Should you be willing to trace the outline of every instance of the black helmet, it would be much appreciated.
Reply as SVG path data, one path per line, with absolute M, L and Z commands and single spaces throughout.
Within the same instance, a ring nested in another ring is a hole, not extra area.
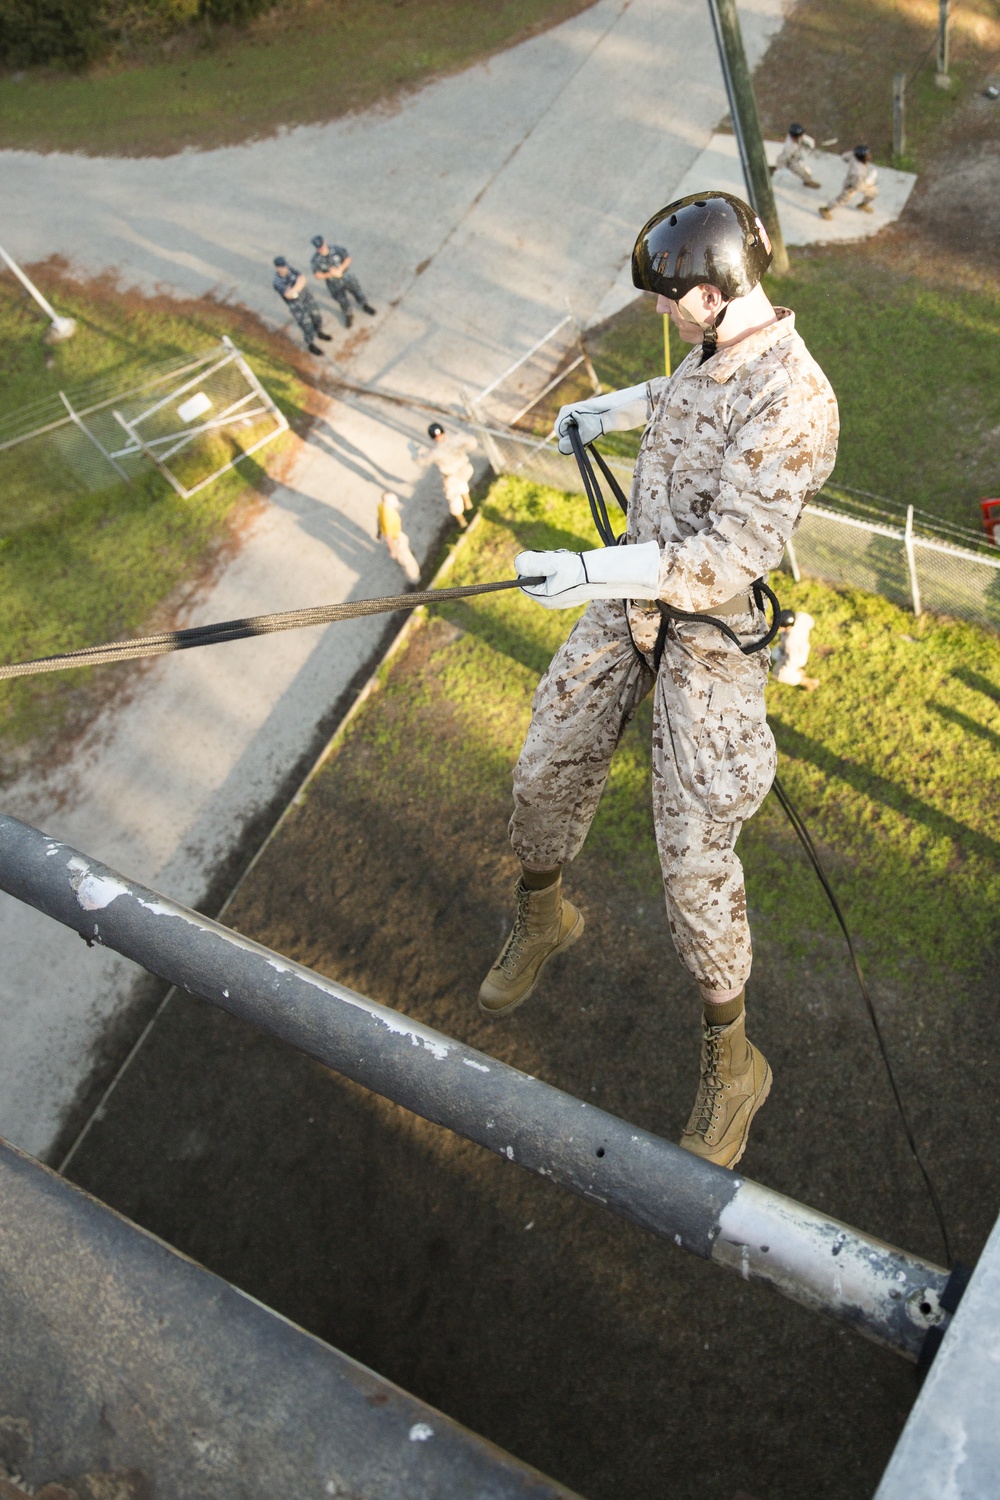
M 796 612 L 791 609 L 784 609 L 779 612 L 778 621 L 779 627 L 786 628 L 794 626 L 796 618 Z
M 319 249 L 325 242 L 325 237 L 320 234 L 313 236 L 311 242 L 314 248 Z
M 864 144 L 860 144 L 854 147 L 853 155 L 860 161 L 865 161 L 869 159 L 871 155 L 870 148 Z
M 653 216 L 639 234 L 632 254 L 632 276 L 634 286 L 678 301 L 696 287 L 705 283 L 717 287 L 727 301 L 748 294 L 759 282 L 773 258 L 765 228 L 749 206 L 735 195 L 720 191 L 711 191 L 677 200 Z
M 432 440 L 436 440 L 440 436 L 444 436 L 444 429 L 438 422 L 432 422 L 428 428 L 428 435 Z
M 804 127 L 798 122 L 793 122 L 789 127 L 788 134 L 794 138 L 798 138 L 804 135 L 805 133 Z
M 288 263 L 286 258 L 280 255 L 275 257 L 273 263 L 276 268 L 286 267 Z

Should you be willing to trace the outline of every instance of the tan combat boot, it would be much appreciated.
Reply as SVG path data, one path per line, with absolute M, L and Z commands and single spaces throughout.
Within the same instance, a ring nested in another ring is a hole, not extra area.
M 583 915 L 561 893 L 561 880 L 540 890 L 528 890 L 520 878 L 515 887 L 517 907 L 514 925 L 498 959 L 489 972 L 480 989 L 479 998 L 480 1009 L 493 1016 L 510 1013 L 526 1000 L 535 989 L 545 962 L 555 953 L 569 947 L 584 931 Z
M 773 1078 L 766 1058 L 745 1037 L 745 1012 L 727 1026 L 704 1026 L 701 1062 L 701 1078 L 694 1107 L 680 1144 L 684 1149 L 731 1169 L 739 1162 L 745 1150 L 752 1120 L 768 1096 Z

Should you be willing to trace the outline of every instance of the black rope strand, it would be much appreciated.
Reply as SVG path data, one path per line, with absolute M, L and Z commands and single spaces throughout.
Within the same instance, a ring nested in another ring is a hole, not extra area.
M 939 1196 L 917 1145 L 895 1077 L 878 1017 L 845 920 L 839 904 L 804 821 L 794 807 L 779 780 L 775 776 L 773 789 L 825 892 L 844 936 L 860 989 L 874 1033 L 909 1148 L 923 1178 L 943 1242 L 947 1264 L 950 1269 L 954 1263 L 948 1230 Z
M 0 680 L 154 656 L 278 632 L 403 610 L 500 591 L 543 584 L 545 577 L 519 578 L 511 580 L 412 592 L 400 595 L 307 608 L 216 623 L 126 640 L 14 664 L 0 665 Z

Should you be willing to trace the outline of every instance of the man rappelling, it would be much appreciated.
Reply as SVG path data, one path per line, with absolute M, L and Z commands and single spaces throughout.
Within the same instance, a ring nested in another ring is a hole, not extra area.
M 772 306 L 760 283 L 772 257 L 765 229 L 750 207 L 729 193 L 710 192 L 673 203 L 649 219 L 631 257 L 634 286 L 657 295 L 656 307 L 694 348 L 673 375 L 562 408 L 556 424 L 561 452 L 571 453 L 571 424 L 586 445 L 608 432 L 644 427 L 631 491 L 627 528 L 619 545 L 583 552 L 523 552 L 515 562 L 527 595 L 548 609 L 588 605 L 537 687 L 527 737 L 515 769 L 511 842 L 521 865 L 513 930 L 480 989 L 480 1006 L 494 1017 L 510 1013 L 533 993 L 545 961 L 581 936 L 585 919 L 561 893 L 562 870 L 584 843 L 606 781 L 615 748 L 643 698 L 653 690 L 653 813 L 669 923 L 677 954 L 699 986 L 704 1005 L 700 1084 L 681 1146 L 724 1166 L 733 1167 L 745 1151 L 750 1125 L 771 1087 L 770 1065 L 745 1034 L 745 991 L 752 955 L 743 872 L 734 848 L 743 823 L 758 810 L 775 776 L 775 745 L 765 717 L 766 650 L 748 653 L 710 624 L 672 619 L 659 606 L 710 616 L 749 646 L 767 625 L 752 585 L 777 566 L 807 501 L 819 490 L 834 466 L 839 424 L 835 394 L 796 330 L 792 311 Z

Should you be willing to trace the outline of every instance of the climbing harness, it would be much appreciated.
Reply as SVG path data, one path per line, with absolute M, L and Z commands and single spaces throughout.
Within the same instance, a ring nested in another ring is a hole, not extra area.
M 414 591 L 401 595 L 335 604 L 227 621 L 110 643 L 24 662 L 0 666 L 0 680 L 159 655 L 251 637 L 379 614 L 387 614 L 433 604 L 544 583 L 545 577 L 519 578 L 509 580 L 432 590 Z
M 768 647 L 777 635 L 779 627 L 780 603 L 764 579 L 756 579 L 751 586 L 755 604 L 764 614 L 766 601 L 771 606 L 772 616 L 770 627 L 762 637 L 745 644 L 723 620 L 709 613 L 683 611 L 662 600 L 655 601 L 663 619 L 653 653 L 654 670 L 659 671 L 669 625 L 674 622 L 707 624 L 718 630 L 744 654 L 749 655 Z M 628 502 L 614 474 L 596 448 L 583 444 L 576 419 L 570 416 L 565 423 L 565 434 L 571 443 L 597 531 L 605 548 L 620 545 L 623 537 L 614 534 L 604 497 L 590 461 L 592 455 L 606 480 L 620 509 L 627 516 Z
M 841 908 L 805 823 L 791 801 L 777 775 L 771 786 L 820 882 L 845 939 L 852 964 L 910 1152 L 922 1176 L 942 1240 L 947 1266 L 955 1266 L 941 1200 L 919 1150 L 895 1077 L 875 1007 Z M 575 418 L 566 420 L 565 434 L 570 440 L 598 534 L 605 546 L 618 546 L 623 539 L 613 532 L 603 494 L 590 462 L 591 455 L 607 481 L 621 510 L 627 517 L 628 502 L 610 468 L 593 445 L 583 445 Z M 772 608 L 772 623 L 765 637 L 744 646 L 735 632 L 714 616 L 682 611 L 657 600 L 664 617 L 653 654 L 654 668 L 658 672 L 670 621 L 697 622 L 714 626 L 747 654 L 764 649 L 776 637 L 782 612 L 776 596 L 761 578 L 752 585 L 755 601 L 762 611 L 765 595 Z

